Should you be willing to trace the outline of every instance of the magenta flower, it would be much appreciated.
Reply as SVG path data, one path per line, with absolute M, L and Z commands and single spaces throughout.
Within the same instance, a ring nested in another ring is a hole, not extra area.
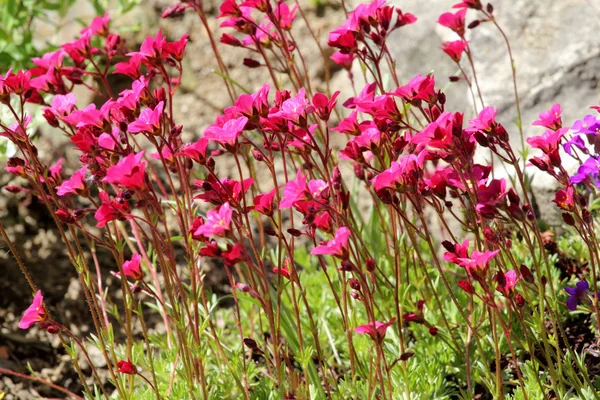
M 269 216 L 273 215 L 273 202 L 275 194 L 275 188 L 269 192 L 260 194 L 255 197 L 253 201 L 254 205 L 252 209 L 262 214 Z
M 277 112 L 269 114 L 269 118 L 273 117 L 277 117 L 289 120 L 299 125 L 301 118 L 305 119 L 307 114 L 314 109 L 307 98 L 306 99 L 305 89 L 301 88 L 296 96 L 285 100 Z
M 548 159 L 551 165 L 556 166 L 561 166 L 561 160 L 559 152 L 559 146 L 563 137 L 567 132 L 569 128 L 560 128 L 556 130 L 548 129 L 542 135 L 528 138 L 526 140 L 529 145 L 534 148 L 540 149 Z
M 106 36 L 108 33 L 108 26 L 110 21 L 110 17 L 107 12 L 103 16 L 99 16 L 93 19 L 90 25 L 79 32 L 83 35 L 93 35 Z
M 223 236 L 230 228 L 231 220 L 233 211 L 230 207 L 228 202 L 226 202 L 217 210 L 209 210 L 207 213 L 205 223 L 199 226 L 193 234 L 193 236 L 197 236 L 202 235 L 206 237 L 217 236 Z
M 553 201 L 560 208 L 566 211 L 573 211 L 575 207 L 574 196 L 574 190 L 573 186 L 568 186 L 567 190 L 562 189 L 558 190 Z
M 374 340 L 379 343 L 383 342 L 387 330 L 396 320 L 396 318 L 392 318 L 389 322 L 385 323 L 379 321 L 371 322 L 367 324 L 361 325 L 354 329 L 355 333 L 360 334 L 368 334 Z
M 204 164 L 206 161 L 206 153 L 209 141 L 206 137 L 202 137 L 196 142 L 187 145 L 182 148 L 176 155 L 180 156 L 184 156 L 189 158 L 194 161 L 200 164 Z
M 497 291 L 498 291 L 507 297 L 512 293 L 516 285 L 521 278 L 521 276 L 516 274 L 518 273 L 514 270 L 510 270 L 505 273 L 500 273 L 497 277 L 498 282 Z
M 461 9 L 455 13 L 448 12 L 443 14 L 439 17 L 438 23 L 441 25 L 449 28 L 459 35 L 461 38 L 464 37 L 465 31 L 465 18 L 467 10 L 465 9 Z
M 163 45 L 163 49 L 164 53 L 170 56 L 177 61 L 182 61 L 184 52 L 189 39 L 189 34 L 184 34 L 178 41 L 172 42 L 168 42 Z
M 404 156 L 397 162 L 393 161 L 388 169 L 375 176 L 372 180 L 376 192 L 386 189 L 398 190 L 400 191 L 405 190 L 407 186 L 412 186 L 416 185 L 416 178 L 423 166 L 424 158 L 426 152 L 423 152 L 418 155 L 410 154 Z
M 106 171 L 106 175 L 103 181 L 121 186 L 133 190 L 143 190 L 146 186 L 146 163 L 143 159 L 145 151 L 143 150 L 136 154 L 132 153 L 120 160 L 117 164 L 112 166 Z
M 453 60 L 457 63 L 461 61 L 462 54 L 465 50 L 469 42 L 461 40 L 456 41 L 442 43 L 442 50 Z
M 46 314 L 43 305 L 43 298 L 42 294 L 40 290 L 38 290 L 35 295 L 32 303 L 28 309 L 24 312 L 23 316 L 18 325 L 20 329 L 27 329 L 36 323 L 44 321 L 46 318 Z
M 134 122 L 130 123 L 128 127 L 128 131 L 132 133 L 137 133 L 144 132 L 152 134 L 156 134 L 160 132 L 161 120 L 164 108 L 164 102 L 160 101 L 154 109 L 147 108 L 142 111 L 139 116 Z
M 56 95 L 52 100 L 50 111 L 57 117 L 63 117 L 70 114 L 75 106 L 76 98 L 74 93 L 69 93 L 65 95 Z
M 86 188 L 85 181 L 85 176 L 87 171 L 87 167 L 84 167 L 74 173 L 69 179 L 63 182 L 60 186 L 56 187 L 57 195 L 62 196 L 69 194 L 80 194 L 84 192 Z
M 63 158 L 59 158 L 56 163 L 48 168 L 51 177 L 55 178 L 53 179 L 58 179 L 61 175 L 62 170 L 63 166 Z
M 434 102 L 437 98 L 435 91 L 435 80 L 433 76 L 423 76 L 418 74 L 410 80 L 406 85 L 400 87 L 390 94 L 402 97 L 406 102 L 411 102 L 420 100 L 428 102 Z
M 554 104 L 550 110 L 543 112 L 539 115 L 539 119 L 532 123 L 533 126 L 542 126 L 550 129 L 556 131 L 562 127 L 562 121 L 561 117 L 562 111 L 560 104 Z
M 343 259 L 347 257 L 348 253 L 348 245 L 349 239 L 351 232 L 345 227 L 340 227 L 335 234 L 334 239 L 324 242 L 323 242 L 318 246 L 313 249 L 310 254 L 315 255 L 332 255 L 339 258 Z
M 307 200 L 308 187 L 307 185 L 306 176 L 303 175 L 300 169 L 297 172 L 297 176 L 295 181 L 291 180 L 286 183 L 284 190 L 283 197 L 279 205 L 279 208 L 282 209 L 288 208 L 293 206 L 296 202 L 300 201 Z
M 487 184 L 482 184 L 478 186 L 478 202 L 476 206 L 476 211 L 485 217 L 492 218 L 498 210 L 498 207 L 503 204 L 504 199 L 507 194 L 506 187 L 506 181 L 503 179 L 493 179 Z
M 349 71 L 350 71 L 351 68 L 354 60 L 356 56 L 353 54 L 345 54 L 338 51 L 333 53 L 330 57 L 331 60 L 345 69 Z
M 243 116 L 238 118 L 229 120 L 221 125 L 215 124 L 207 128 L 204 134 L 204 138 L 215 141 L 223 145 L 235 147 L 238 138 L 244 129 L 248 121 L 247 117 Z
M 124 262 L 122 267 L 124 275 L 137 281 L 143 279 L 143 273 L 141 269 L 141 255 L 136 253 L 132 257 L 130 260 Z
M 476 118 L 469 121 L 469 127 L 465 129 L 465 132 L 470 133 L 481 132 L 490 133 L 492 129 L 496 123 L 496 116 L 498 111 L 495 107 L 488 106 L 483 109 Z
M 487 270 L 490 262 L 499 252 L 499 250 L 481 252 L 474 250 L 469 258 L 458 258 L 458 264 L 465 268 L 469 276 L 473 278 L 482 278 Z
M 299 7 L 296 5 L 290 9 L 288 5 L 284 3 L 279 3 L 275 8 L 274 12 L 277 19 L 282 29 L 286 30 L 290 30 L 292 25 L 293 20 L 296 18 L 296 9 Z
M 105 226 L 108 222 L 119 219 L 120 220 L 125 219 L 130 212 L 129 204 L 125 201 L 118 201 L 112 200 L 106 192 L 101 191 L 98 195 L 102 203 L 100 207 L 97 210 L 94 216 L 98 222 L 96 226 L 101 227 Z

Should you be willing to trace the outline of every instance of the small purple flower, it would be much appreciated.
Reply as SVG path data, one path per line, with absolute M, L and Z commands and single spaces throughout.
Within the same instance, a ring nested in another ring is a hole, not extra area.
M 598 175 L 600 168 L 600 166 L 597 159 L 593 157 L 589 157 L 578 169 L 577 173 L 570 177 L 570 182 L 575 184 L 585 181 L 589 177 L 598 187 Z
M 598 128 L 600 128 L 600 122 L 592 115 L 586 115 L 583 120 L 577 120 L 572 127 L 571 130 L 575 131 L 575 133 L 588 134 L 598 134 Z
M 563 145 L 563 147 L 565 151 L 568 155 L 572 156 L 572 148 L 573 146 L 577 147 L 582 150 L 583 150 L 587 147 L 586 146 L 581 135 L 574 135 L 570 140 L 566 141 Z
M 574 287 L 565 287 L 564 290 L 570 295 L 566 302 L 566 304 L 569 310 L 574 311 L 576 310 L 579 303 L 584 302 L 591 303 L 591 296 L 589 292 L 589 285 L 586 280 L 582 280 L 577 283 Z M 596 298 L 600 298 L 600 292 L 596 293 Z

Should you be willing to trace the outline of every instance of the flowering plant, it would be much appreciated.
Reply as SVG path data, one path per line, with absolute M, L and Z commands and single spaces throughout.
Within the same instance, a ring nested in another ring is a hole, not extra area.
M 11 193 L 28 192 L 48 208 L 81 284 L 95 330 L 93 340 L 79 339 L 44 299 L 36 281 L 20 257 L 15 258 L 36 296 L 19 324 L 24 330 L 35 325 L 59 337 L 73 359 L 85 393 L 88 397 L 151 398 L 445 398 L 482 396 L 532 398 L 597 393 L 585 360 L 573 351 L 563 325 L 570 309 L 593 314 L 595 333 L 600 323 L 596 290 L 599 259 L 593 211 L 586 197 L 597 192 L 599 155 L 585 143 L 594 144 L 597 121 L 589 116 L 575 124 L 570 135 L 557 104 L 532 124 L 546 130 L 526 143 L 541 152 L 526 168 L 507 128 L 497 120 L 497 108 L 483 104 L 466 32 L 485 22 L 498 26 L 492 5 L 470 0 L 459 3 L 437 21 L 457 34 L 457 40 L 442 44 L 442 50 L 458 65 L 472 95 L 475 114 L 471 119 L 448 104 L 433 75 L 418 75 L 402 83 L 387 43 L 391 31 L 409 29 L 418 17 L 378 0 L 347 10 L 347 20 L 327 36 L 333 60 L 347 70 L 354 86 L 353 65 L 360 64 L 369 83 L 345 100 L 339 91 L 317 92 L 291 28 L 304 14 L 301 6 L 263 0 L 225 0 L 220 4 L 221 44 L 248 49 L 258 59 L 244 59 L 244 67 L 265 69 L 272 81 L 253 93 L 241 93 L 227 73 L 211 29 L 206 30 L 232 102 L 197 139 L 184 140 L 185 121 L 176 121 L 175 113 L 188 35 L 169 41 L 160 30 L 133 52 L 111 28 L 109 15 L 96 18 L 76 39 L 34 61 L 35 69 L 6 72 L 0 79 L 0 100 L 11 112 L 13 122 L 0 125 L 3 135 L 18 148 L 19 155 L 9 159 L 5 171 L 22 178 L 23 185 L 6 187 Z M 562 291 L 558 269 L 534 212 L 524 168 L 541 170 L 555 178 L 559 187 L 554 201 L 577 237 L 581 257 L 589 259 L 588 279 Z M 42 160 L 26 131 L 30 118 L 22 108 L 25 103 L 41 104 L 47 124 L 68 136 L 78 164 L 68 173 L 62 161 Z M 187 0 L 165 9 L 164 18 L 193 11 L 207 28 L 207 18 L 201 1 Z M 229 292 L 219 299 L 207 282 L 209 260 L 226 274 Z M 496 168 L 474 161 L 477 150 L 489 151 L 497 161 L 515 170 L 513 180 L 498 176 Z M 73 88 L 84 87 L 102 97 L 100 104 L 79 105 Z M 89 252 L 105 251 L 111 255 L 113 275 L 106 276 Z M 110 74 L 129 76 L 131 86 L 117 94 L 107 82 Z M 563 150 L 583 162 L 576 173 L 569 173 L 562 164 Z M 88 353 L 94 345 L 105 359 L 105 367 L 96 366 Z M 90 367 L 91 383 L 81 367 L 76 353 L 83 354 Z M 17 249 L 1 223 L 0 231 L 14 255 Z M 110 276 L 119 280 L 118 288 L 104 289 Z M 515 113 L 521 118 L 515 79 Z M 163 329 L 148 325 L 158 315 Z M 232 298 L 231 307 L 220 307 L 219 301 Z

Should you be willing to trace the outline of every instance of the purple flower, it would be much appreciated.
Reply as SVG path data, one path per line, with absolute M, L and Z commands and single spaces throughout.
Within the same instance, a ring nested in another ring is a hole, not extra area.
M 580 183 L 586 180 L 588 177 L 592 179 L 597 187 L 599 183 L 597 178 L 600 166 L 597 159 L 593 157 L 589 157 L 578 169 L 577 173 L 570 177 L 570 183 Z
M 569 155 L 572 156 L 572 147 L 575 146 L 582 150 L 586 147 L 582 137 L 580 136 L 582 135 L 575 135 L 569 140 L 564 143 L 563 146 L 564 151 Z
M 575 122 L 571 129 L 577 133 L 593 134 L 595 135 L 599 133 L 600 126 L 600 122 L 592 115 L 586 115 L 583 120 L 579 120 Z
M 591 302 L 589 291 L 589 285 L 587 281 L 583 280 L 577 283 L 574 287 L 565 287 L 564 290 L 570 295 L 566 302 L 566 304 L 569 310 L 574 311 L 577 309 L 578 304 L 582 301 L 589 303 Z

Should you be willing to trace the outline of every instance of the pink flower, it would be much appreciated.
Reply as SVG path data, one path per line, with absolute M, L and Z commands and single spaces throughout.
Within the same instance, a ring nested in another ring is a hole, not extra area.
M 468 41 L 457 40 L 459 41 L 445 42 L 442 45 L 442 50 L 449 56 L 457 63 L 459 63 L 461 59 L 462 54 L 468 45 Z
M 233 211 L 230 207 L 228 202 L 226 202 L 217 210 L 209 210 L 207 213 L 205 222 L 192 234 L 195 236 L 202 235 L 206 237 L 217 236 L 223 236 L 226 231 L 230 230 L 230 225 Z
M 97 16 L 99 17 L 94 18 L 90 25 L 82 30 L 81 31 L 81 35 L 93 35 L 106 36 L 108 33 L 108 27 L 110 20 L 110 16 L 106 12 L 103 17 Z
M 359 326 L 354 329 L 355 333 L 360 334 L 368 334 L 374 340 L 379 343 L 383 342 L 387 330 L 396 320 L 396 318 L 392 318 L 389 322 L 385 323 L 379 321 L 371 322 L 367 324 Z
M 282 29 L 286 30 L 290 30 L 292 25 L 293 20 L 296 18 L 296 9 L 299 7 L 296 5 L 290 9 L 288 5 L 284 3 L 278 3 L 274 11 L 276 17 Z
M 289 120 L 297 124 L 300 124 L 300 118 L 305 119 L 308 113 L 315 109 L 310 104 L 309 100 L 306 98 L 305 89 L 301 88 L 298 92 L 296 97 L 289 98 L 282 103 L 279 111 L 269 114 L 269 117 L 277 117 Z
M 100 207 L 97 210 L 94 216 L 98 222 L 96 226 L 101 227 L 105 226 L 108 222 L 119 219 L 120 220 L 125 219 L 130 212 L 129 204 L 125 201 L 118 201 L 112 200 L 106 192 L 101 191 L 98 195 L 102 203 Z
M 107 170 L 106 175 L 103 181 L 106 182 L 119 185 L 132 190 L 143 190 L 146 186 L 146 163 L 143 159 L 145 151 L 141 151 L 136 154 L 132 153 L 120 160 L 117 164 L 112 166 Z
M 140 77 L 140 73 L 139 69 L 143 56 L 137 53 L 132 55 L 128 61 L 122 62 L 115 64 L 115 69 L 112 74 L 121 74 L 126 75 L 134 79 L 138 79 Z
M 162 57 L 162 53 L 163 47 L 166 42 L 166 38 L 162 34 L 162 30 L 159 29 L 155 37 L 149 36 L 145 39 L 140 48 L 140 52 L 134 52 L 126 54 L 129 56 L 138 55 L 142 56 L 143 60 L 149 63 L 155 60 L 160 60 Z
M 467 10 L 464 8 L 454 13 L 447 12 L 441 15 L 438 21 L 440 25 L 444 26 L 449 28 L 458 34 L 462 38 L 465 32 L 465 18 Z
M 269 216 L 273 215 L 273 202 L 275 194 L 275 188 L 269 192 L 260 194 L 255 197 L 253 201 L 254 205 L 252 209 L 262 214 Z
M 215 124 L 207 128 L 204 135 L 204 138 L 215 141 L 223 145 L 235 146 L 238 138 L 246 125 L 248 121 L 247 117 L 243 116 L 236 119 L 230 119 L 221 125 Z
M 53 69 L 60 69 L 62 66 L 64 57 L 66 54 L 64 50 L 60 49 L 53 52 L 46 53 L 40 58 L 35 57 L 30 60 L 39 67 L 46 71 Z
M 559 145 L 564 135 L 568 132 L 568 128 L 560 128 L 556 130 L 548 129 L 542 135 L 528 138 L 526 140 L 529 145 L 534 148 L 540 149 L 548 159 L 551 165 L 557 166 L 557 167 L 561 165 L 561 160 L 559 152 Z
M 42 294 L 40 290 L 38 290 L 35 295 L 32 303 L 28 309 L 24 312 L 23 316 L 18 325 L 20 329 L 27 329 L 36 323 L 44 321 L 46 318 L 46 314 L 43 305 L 43 298 Z
M 435 80 L 433 76 L 423 76 L 418 74 L 405 85 L 400 87 L 390 94 L 402 97 L 406 102 L 411 102 L 420 100 L 428 102 L 434 102 L 438 99 L 435 90 Z
M 203 165 L 206 161 L 206 153 L 209 140 L 205 136 L 196 142 L 187 145 L 182 148 L 176 155 L 183 156 L 187 157 L 196 162 Z
M 333 53 L 330 57 L 331 60 L 345 69 L 349 71 L 350 71 L 351 68 L 354 60 L 356 56 L 353 54 L 344 54 L 338 51 Z
M 75 106 L 76 98 L 74 93 L 69 93 L 66 95 L 56 95 L 52 100 L 50 111 L 57 117 L 63 117 L 70 114 Z
M 558 190 L 553 201 L 557 206 L 563 210 L 568 211 L 573 211 L 575 207 L 574 196 L 574 190 L 573 186 L 568 186 L 566 191 L 562 189 Z
M 533 126 L 542 126 L 550 129 L 556 131 L 562 127 L 562 121 L 561 117 L 562 111 L 560 104 L 554 104 L 550 110 L 543 112 L 539 115 L 539 119 L 532 123 Z
M 57 195 L 62 196 L 69 194 L 80 194 L 85 191 L 86 187 L 85 182 L 85 176 L 87 171 L 87 167 L 84 167 L 74 173 L 69 179 L 63 182 L 60 186 L 56 187 Z
M 189 39 L 189 34 L 184 34 L 178 41 L 165 43 L 163 46 L 163 51 L 177 61 L 181 61 L 183 58 L 183 54 Z
M 153 110 L 149 108 L 144 109 L 139 116 L 134 122 L 130 123 L 128 127 L 128 131 L 132 133 L 147 132 L 145 133 L 155 134 L 159 133 L 161 124 L 161 120 L 163 112 L 164 106 L 164 102 L 160 101 Z
M 124 275 L 137 281 L 143 279 L 143 273 L 141 269 L 141 255 L 136 253 L 132 257 L 130 260 L 124 262 L 122 267 Z
M 487 106 L 481 111 L 477 117 L 469 121 L 470 126 L 464 130 L 469 133 L 474 133 L 479 131 L 489 133 L 492 129 L 496 122 L 496 116 L 498 111 L 495 107 Z
M 297 172 L 297 176 L 295 181 L 290 180 L 286 184 L 284 188 L 284 192 L 283 197 L 279 205 L 279 209 L 283 209 L 291 207 L 298 201 L 307 200 L 308 186 L 307 187 L 306 175 L 305 177 L 300 169 Z
M 494 179 L 487 184 L 480 184 L 478 187 L 478 204 L 475 206 L 478 213 L 485 217 L 492 218 L 497 211 L 498 207 L 502 204 L 507 193 L 506 188 L 506 181 L 503 179 Z
M 410 154 L 404 156 L 397 162 L 393 161 L 388 169 L 375 176 L 372 180 L 376 193 L 384 189 L 401 190 L 405 190 L 407 186 L 412 186 L 416 185 L 417 181 L 416 179 L 423 166 L 424 158 L 426 152 L 422 152 L 418 155 Z
M 500 251 L 499 250 L 491 251 L 481 252 L 474 250 L 469 258 L 458 258 L 458 264 L 465 268 L 469 276 L 473 278 L 482 278 L 487 270 L 490 262 Z
M 517 275 L 516 271 L 510 270 L 505 273 L 500 273 L 497 275 L 498 285 L 496 289 L 505 296 L 508 297 L 513 291 L 516 285 L 521 277 Z
M 54 178 L 54 179 L 58 179 L 61 175 L 62 170 L 63 166 L 63 158 L 59 158 L 55 164 L 50 167 L 49 168 L 50 176 Z
M 312 250 L 310 254 L 315 255 L 332 255 L 342 259 L 347 257 L 348 253 L 348 243 L 351 232 L 345 227 L 340 227 L 335 234 L 334 239 L 324 242 L 320 245 L 316 247 Z

